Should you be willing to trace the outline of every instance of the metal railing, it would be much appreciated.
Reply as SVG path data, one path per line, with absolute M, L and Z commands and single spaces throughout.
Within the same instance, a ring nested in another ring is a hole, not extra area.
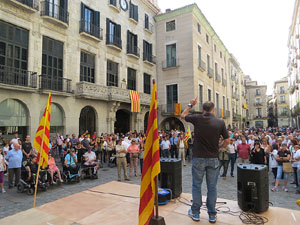
M 132 54 L 137 56 L 140 57 L 140 49 L 138 47 L 131 44 L 127 44 L 127 54 Z
M 84 32 L 96 37 L 102 40 L 103 40 L 103 28 L 102 30 L 99 26 L 92 24 L 90 21 L 82 20 L 80 22 L 80 28 L 79 32 L 81 33 Z
M 107 34 L 106 43 L 108 45 L 113 45 L 121 49 L 122 49 L 122 42 L 121 38 L 116 36 L 112 34 Z
M 178 67 L 179 65 L 179 59 L 177 58 L 171 58 L 171 59 L 163 61 L 162 64 L 162 68 L 165 68 L 163 69 L 167 68 Z
M 47 16 L 52 17 L 61 21 L 67 24 L 69 24 L 69 14 L 67 10 L 58 5 L 48 1 L 45 1 L 41 2 L 41 16 Z
M 283 100 L 278 103 L 282 104 L 286 104 L 286 102 L 287 101 Z
M 51 90 L 55 91 L 71 93 L 72 92 L 71 87 L 71 79 L 69 79 L 58 77 L 55 78 L 55 77 L 47 75 L 39 75 L 39 89 L 44 90 Z
M 153 56 L 153 55 L 149 53 L 144 51 L 143 54 L 143 61 L 147 61 L 151 63 L 156 64 L 156 56 Z
M 255 117 L 255 119 L 262 118 L 263 118 L 262 115 L 255 115 L 254 119 Z
M 20 86 L 27 87 L 36 88 L 37 86 L 37 73 L 35 72 L 28 71 L 10 67 L 0 66 L 0 83 L 4 84 Z
M 19 2 L 30 7 L 31 8 L 36 9 L 34 10 L 39 10 L 39 0 L 16 0 Z
M 204 61 L 203 60 L 199 60 L 198 65 L 199 63 L 198 68 L 199 68 L 204 71 L 206 70 L 206 65 Z
M 211 67 L 208 67 L 208 69 L 207 73 L 209 78 L 212 78 L 213 76 L 214 71 L 213 70 Z
M 148 22 L 147 24 L 145 21 L 145 29 L 151 32 L 152 34 L 154 32 L 154 28 L 153 24 Z

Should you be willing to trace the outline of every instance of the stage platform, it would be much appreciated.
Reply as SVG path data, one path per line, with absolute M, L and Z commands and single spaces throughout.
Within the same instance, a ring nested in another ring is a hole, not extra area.
M 41 206 L 34 209 L 27 210 L 0 220 L 0 225 L 92 225 L 138 225 L 139 193 L 139 185 L 130 184 L 118 182 L 111 182 L 61 199 Z M 204 224 L 209 224 L 208 220 L 208 216 L 206 212 L 202 210 L 200 223 L 194 222 L 187 216 L 188 206 L 176 200 L 165 205 L 159 207 L 160 215 L 164 217 L 167 225 L 181 225 Z M 268 218 L 269 222 L 266 224 L 275 225 L 293 225 L 300 224 L 300 211 L 274 207 L 270 207 L 269 210 L 261 215 Z M 238 216 L 234 216 L 226 214 L 218 214 L 218 220 L 216 224 L 230 225 L 243 224 Z M 218 202 L 227 202 L 227 206 L 233 211 L 240 211 L 236 201 L 222 199 L 218 199 Z M 188 202 L 191 198 L 191 194 L 182 194 L 181 201 Z

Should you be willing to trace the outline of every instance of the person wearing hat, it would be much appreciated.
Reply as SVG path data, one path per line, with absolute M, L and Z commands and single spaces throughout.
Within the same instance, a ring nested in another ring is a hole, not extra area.
M 139 147 L 136 143 L 136 140 L 134 139 L 132 139 L 131 144 L 128 148 L 127 151 L 128 149 L 130 160 L 130 178 L 132 175 L 132 171 L 134 166 L 135 177 L 136 175 L 137 177 L 137 163 L 139 156 Z
M 127 171 L 127 165 L 126 156 L 127 150 L 123 144 L 122 143 L 122 139 L 119 139 L 116 146 L 116 159 L 117 165 L 118 177 L 118 181 L 121 181 L 121 171 L 123 168 L 124 174 L 124 178 L 129 181 L 130 179 L 128 178 Z
M 94 168 L 94 172 L 92 173 L 96 174 L 97 169 L 98 171 L 99 164 L 97 160 L 96 161 L 96 156 L 95 152 L 92 151 L 92 146 L 91 148 L 89 145 L 88 150 L 83 156 L 85 160 L 84 165 L 87 166 L 95 166 Z

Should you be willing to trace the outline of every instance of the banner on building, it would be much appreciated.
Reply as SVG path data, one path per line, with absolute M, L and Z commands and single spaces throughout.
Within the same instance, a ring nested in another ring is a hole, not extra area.
M 139 94 L 138 92 L 134 90 L 130 90 L 131 104 L 131 112 L 140 112 L 140 103 Z
M 174 108 L 174 115 L 176 116 L 180 116 L 181 114 L 181 104 L 179 103 L 175 103 Z

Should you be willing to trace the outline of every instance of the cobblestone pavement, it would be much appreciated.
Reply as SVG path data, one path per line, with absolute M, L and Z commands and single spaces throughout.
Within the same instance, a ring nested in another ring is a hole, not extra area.
M 64 184 L 60 186 L 52 186 L 45 192 L 38 192 L 37 199 L 37 207 L 44 204 L 85 190 L 117 179 L 117 173 L 116 168 L 109 168 L 105 165 L 99 172 L 99 179 L 95 180 L 83 180 L 79 183 L 69 184 Z M 25 193 L 17 193 L 16 188 L 12 189 L 8 189 L 5 194 L 0 193 L 0 218 L 3 218 L 7 216 L 12 215 L 21 211 L 26 210 L 32 207 L 33 196 L 29 196 Z M 295 203 L 296 199 L 300 199 L 300 195 L 296 195 L 294 185 L 288 184 L 289 191 L 288 193 L 281 191 L 274 193 L 270 191 L 270 202 L 272 202 L 274 206 L 299 210 L 299 208 Z M 233 200 L 237 200 L 237 194 L 236 175 L 234 178 L 228 177 L 225 179 L 219 177 L 218 186 L 218 197 Z M 187 193 L 191 193 L 192 189 L 191 184 L 192 180 L 191 171 L 191 165 L 190 163 L 185 167 L 183 167 L 183 192 Z M 127 183 L 139 184 L 141 177 L 134 177 Z M 206 185 L 204 180 L 202 192 L 206 196 Z M 270 181 L 274 180 L 270 173 Z M 288 182 L 292 181 L 291 176 Z M 5 176 L 5 180 L 7 180 L 7 176 Z M 7 188 L 7 181 L 5 185 Z

